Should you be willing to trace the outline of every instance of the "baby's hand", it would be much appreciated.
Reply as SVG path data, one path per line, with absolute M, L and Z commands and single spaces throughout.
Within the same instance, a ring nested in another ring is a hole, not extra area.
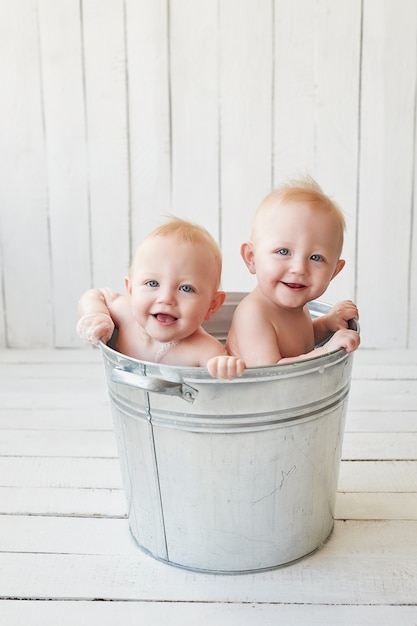
M 91 313 L 82 316 L 78 321 L 76 328 L 79 337 L 85 341 L 97 344 L 100 338 L 105 344 L 111 337 L 114 330 L 114 323 L 112 319 L 109 315 L 102 313 Z
M 328 323 L 329 330 L 334 332 L 343 328 L 347 329 L 349 320 L 354 319 L 358 320 L 359 316 L 357 306 L 350 300 L 347 300 L 336 303 L 329 313 L 326 315 Z
M 329 341 L 324 346 L 328 353 L 342 348 L 348 353 L 350 353 L 357 349 L 360 343 L 360 337 L 358 332 L 344 328 L 336 331 Z
M 245 368 L 245 363 L 241 358 L 227 355 L 222 355 L 220 356 L 212 357 L 207 364 L 207 368 L 211 376 L 222 379 L 232 380 L 237 376 L 241 376 Z

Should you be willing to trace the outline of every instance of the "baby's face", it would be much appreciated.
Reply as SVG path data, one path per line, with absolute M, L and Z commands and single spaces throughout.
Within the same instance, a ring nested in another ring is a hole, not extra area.
M 286 308 L 298 308 L 319 297 L 323 294 L 332 278 L 342 269 L 344 261 L 339 261 L 343 235 L 340 224 L 336 216 L 324 209 L 298 201 L 267 205 L 257 220 L 253 236 L 253 256 L 254 268 L 260 288 L 265 295 L 278 304 Z
M 213 298 L 217 289 L 217 274 L 215 269 L 213 252 L 204 246 L 196 246 L 180 241 L 175 237 L 156 236 L 148 239 L 143 242 L 137 253 L 128 284 L 128 291 L 131 297 L 133 315 L 142 328 L 155 340 L 161 342 L 178 341 L 193 334 L 200 326 L 208 313 Z

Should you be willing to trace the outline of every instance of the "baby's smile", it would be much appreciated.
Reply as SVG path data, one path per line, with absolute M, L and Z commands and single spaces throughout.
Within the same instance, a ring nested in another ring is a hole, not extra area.
M 156 319 L 156 321 L 163 325 L 170 325 L 174 323 L 179 319 L 169 314 L 163 313 L 156 313 L 151 315 Z
M 283 284 L 287 287 L 293 290 L 300 290 L 305 289 L 305 285 L 297 283 L 289 283 L 282 281 L 282 285 Z

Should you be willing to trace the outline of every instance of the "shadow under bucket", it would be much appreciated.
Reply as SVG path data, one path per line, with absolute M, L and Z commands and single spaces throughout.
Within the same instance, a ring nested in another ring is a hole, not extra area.
M 231 381 L 213 379 L 205 369 L 176 367 L 145 362 L 127 357 L 101 343 L 102 352 L 128 508 L 130 529 L 139 546 L 153 557 L 176 566 L 213 573 L 246 573 L 278 567 L 295 561 L 315 551 L 328 539 L 332 530 L 346 409 L 353 357 L 342 350 L 298 363 L 247 369 L 241 377 Z M 225 337 L 234 308 L 243 294 L 228 294 L 228 300 L 210 324 L 209 331 L 221 339 Z M 313 318 L 330 311 L 330 305 L 313 302 L 310 308 Z

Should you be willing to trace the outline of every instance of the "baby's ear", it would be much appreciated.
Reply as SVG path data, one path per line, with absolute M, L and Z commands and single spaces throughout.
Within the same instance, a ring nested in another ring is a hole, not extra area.
M 124 278 L 125 286 L 127 292 L 130 297 L 132 289 L 131 282 L 129 276 L 128 276 Z
M 210 304 L 210 306 L 204 319 L 209 320 L 220 308 L 223 304 L 225 300 L 227 294 L 223 291 L 218 291 L 214 296 Z
M 331 278 L 331 280 L 336 277 L 338 273 L 339 274 L 345 265 L 345 260 L 341 259 L 339 259 L 336 265 L 335 271 L 334 272 Z
M 251 274 L 256 274 L 256 271 L 254 259 L 254 250 L 252 242 L 246 242 L 242 244 L 240 251 L 242 257 Z

